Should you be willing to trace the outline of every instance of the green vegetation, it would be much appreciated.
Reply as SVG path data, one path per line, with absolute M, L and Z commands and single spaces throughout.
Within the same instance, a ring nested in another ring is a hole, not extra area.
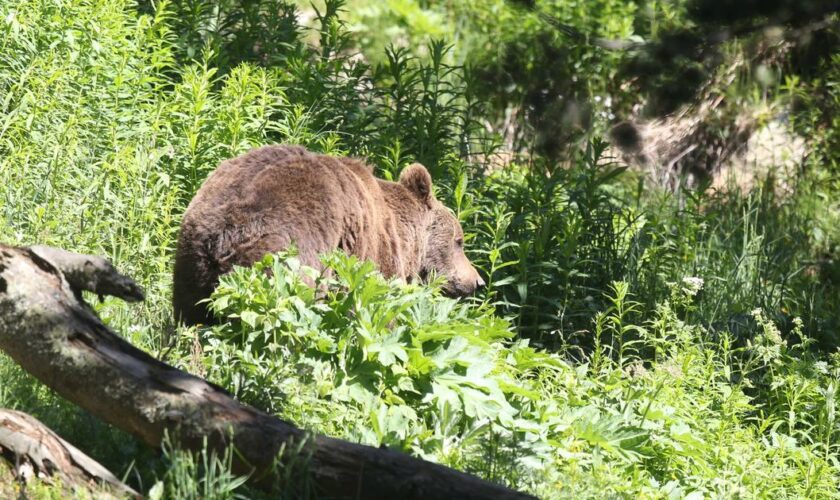
M 626 55 L 571 42 L 522 2 L 487 0 L 477 2 L 377 1 L 327 2 L 302 13 L 283 0 L 134 2 L 119 0 L 0 0 L 0 242 L 19 245 L 41 243 L 106 256 L 145 287 L 148 299 L 142 305 L 90 301 L 108 324 L 153 355 L 222 385 L 244 401 L 316 432 L 400 450 L 547 497 L 835 497 L 840 483 L 840 421 L 837 416 L 840 369 L 840 215 L 840 58 L 822 60 L 808 72 L 792 72 L 784 59 L 771 68 L 780 75 L 769 88 L 739 80 L 720 93 L 791 110 L 790 127 L 809 139 L 810 154 L 799 176 L 785 183 L 770 177 L 747 191 L 669 192 L 635 170 L 614 163 L 600 137 L 614 114 L 629 110 L 640 98 L 621 78 Z M 293 252 L 268 256 L 258 265 L 226 276 L 211 303 L 230 320 L 214 328 L 188 329 L 171 324 L 171 264 L 179 220 L 193 194 L 219 162 L 260 144 L 300 143 L 318 152 L 366 156 L 382 177 L 393 178 L 412 160 L 428 165 L 439 193 L 463 223 L 470 257 L 489 279 L 484 295 L 458 302 L 442 297 L 436 285 L 420 287 L 385 281 L 370 265 L 339 255 L 323 256 L 334 275 L 317 277 L 320 293 L 305 285 Z M 28 411 L 152 498 L 227 498 L 256 495 L 229 472 L 230 457 L 193 456 L 167 446 L 162 457 L 60 399 L 0 355 L 0 406 Z M 683 2 L 537 1 L 538 9 L 585 33 L 614 38 L 648 38 L 689 23 Z M 0 466 L 0 492 L 15 491 Z M 40 485 L 29 493 L 46 497 L 60 493 Z M 501 162 L 500 147 L 525 153 Z M 733 55 L 750 49 L 733 43 Z

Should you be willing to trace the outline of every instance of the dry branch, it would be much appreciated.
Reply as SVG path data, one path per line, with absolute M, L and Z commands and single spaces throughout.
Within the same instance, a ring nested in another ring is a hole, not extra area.
M 74 487 L 89 487 L 93 485 L 106 485 L 115 493 L 125 496 L 140 497 L 138 493 L 124 484 L 115 476 L 101 465 L 61 438 L 42 423 L 30 415 L 12 410 L 0 409 L 0 454 L 12 462 L 17 477 L 27 482 L 34 476 L 45 478 L 58 477 L 63 485 Z
M 239 403 L 223 389 L 163 363 L 137 349 L 108 329 L 80 297 L 80 289 L 132 299 L 143 297 L 138 286 L 101 259 L 42 247 L 31 249 L 0 246 L 0 349 L 52 389 L 97 417 L 142 439 L 147 444 L 158 448 L 166 432 L 175 437 L 182 448 L 200 450 L 205 440 L 216 451 L 234 445 L 236 472 L 251 474 L 251 480 L 265 488 L 278 482 L 284 467 L 272 467 L 281 450 L 298 450 L 296 457 L 284 456 L 280 464 L 305 463 L 305 469 L 284 472 L 300 483 L 303 478 L 318 495 L 336 498 L 429 499 L 529 498 L 528 496 L 460 472 L 392 451 L 364 446 L 322 436 L 310 435 L 286 422 Z

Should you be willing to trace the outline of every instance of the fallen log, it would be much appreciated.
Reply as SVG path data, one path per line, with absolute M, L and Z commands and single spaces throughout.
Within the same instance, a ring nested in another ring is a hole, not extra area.
M 88 488 L 92 486 L 105 486 L 116 495 L 140 498 L 138 493 L 123 483 L 107 469 L 64 440 L 35 418 L 25 413 L 0 408 L 0 457 L 4 457 L 11 462 L 16 477 L 23 482 L 28 482 L 36 477 L 46 480 L 58 478 L 63 486 Z
M 0 245 L 0 349 L 56 392 L 101 419 L 140 438 L 149 445 L 158 448 L 167 432 L 183 449 L 200 450 L 204 443 L 218 451 L 234 446 L 234 471 L 248 475 L 253 483 L 266 489 L 290 478 L 319 496 L 338 498 L 403 499 L 500 499 L 532 497 L 470 475 L 386 449 L 380 449 L 307 433 L 289 423 L 237 402 L 222 388 L 174 368 L 137 349 L 107 328 L 81 297 L 82 290 L 134 300 L 143 298 L 139 287 L 99 257 L 81 255 L 45 247 L 21 248 Z

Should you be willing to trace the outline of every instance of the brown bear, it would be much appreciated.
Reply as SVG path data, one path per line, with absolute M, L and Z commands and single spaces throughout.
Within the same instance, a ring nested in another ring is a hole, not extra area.
M 176 320 L 186 324 L 213 323 L 213 318 L 206 305 L 196 303 L 210 296 L 220 276 L 232 270 L 233 265 L 248 266 L 270 253 L 296 245 L 302 264 L 320 268 L 319 254 L 337 249 L 375 263 L 384 276 L 401 278 L 408 282 L 426 279 L 432 272 L 447 279 L 443 291 L 452 296 L 469 295 L 485 284 L 464 253 L 462 228 L 451 212 L 433 196 L 431 176 L 423 165 L 414 164 L 404 169 L 397 183 L 375 178 L 371 167 L 358 160 L 319 155 L 297 146 L 275 145 L 262 147 L 223 162 L 207 179 L 189 205 L 183 219 L 178 244 L 174 272 L 173 303 Z

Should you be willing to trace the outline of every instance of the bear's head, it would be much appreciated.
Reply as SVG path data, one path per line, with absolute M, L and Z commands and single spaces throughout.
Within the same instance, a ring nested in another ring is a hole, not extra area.
M 432 189 L 432 179 L 426 168 L 418 162 L 406 168 L 401 174 L 399 182 L 418 198 L 429 211 L 425 250 L 420 263 L 419 276 L 424 280 L 433 274 L 447 279 L 442 289 L 446 295 L 455 297 L 471 295 L 484 286 L 484 282 L 465 254 L 464 249 L 464 235 L 461 225 L 452 212 L 435 198 Z

